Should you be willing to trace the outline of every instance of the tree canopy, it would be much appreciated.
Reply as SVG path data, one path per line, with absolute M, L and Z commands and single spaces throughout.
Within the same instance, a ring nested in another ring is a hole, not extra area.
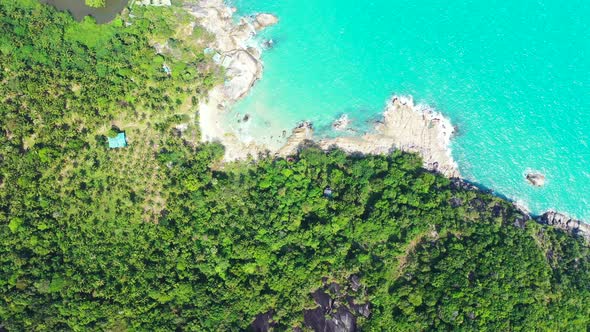
M 221 331 L 248 330 L 255 319 L 266 313 L 275 330 L 306 329 L 305 313 L 319 306 L 313 293 L 322 289 L 351 309 L 358 304 L 368 304 L 371 313 L 354 312 L 360 329 L 372 331 L 471 330 L 496 331 L 584 331 L 590 326 L 590 248 L 583 240 L 531 221 L 509 202 L 424 170 L 419 156 L 398 152 L 383 156 L 353 156 L 337 150 L 325 152 L 310 145 L 288 160 L 266 157 L 256 162 L 220 163 L 224 148 L 217 144 L 200 144 L 196 113 L 198 102 L 223 74 L 202 51 L 208 37 L 180 8 L 132 8 L 133 17 L 125 14 L 107 25 L 96 25 L 91 18 L 77 23 L 67 14 L 29 0 L 0 0 L 0 326 L 8 330 Z M 108 149 L 107 136 L 124 130 L 130 146 L 116 150 Z M 161 69 L 165 63 L 171 70 L 170 76 Z

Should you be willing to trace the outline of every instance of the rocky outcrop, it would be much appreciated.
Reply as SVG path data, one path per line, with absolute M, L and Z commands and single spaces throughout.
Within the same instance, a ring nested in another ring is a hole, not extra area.
M 224 87 L 225 96 L 230 100 L 235 101 L 245 96 L 256 82 L 261 77 L 262 67 L 260 60 L 255 57 L 252 53 L 241 49 L 226 54 L 227 60 L 227 68 L 226 73 L 229 78 Z
M 339 131 L 343 131 L 347 129 L 351 122 L 349 118 L 346 114 L 343 114 L 343 115 L 333 122 L 332 127 L 334 130 Z
M 330 332 L 352 332 L 357 331 L 357 318 L 360 317 L 368 318 L 371 313 L 369 303 L 356 303 L 353 296 L 364 288 L 356 274 L 350 277 L 348 285 L 344 287 L 336 283 L 324 284 L 324 286 L 312 293 L 312 298 L 319 307 L 304 311 L 304 324 L 313 331 Z
M 431 109 L 424 106 L 415 106 L 411 98 L 399 97 L 393 97 L 387 105 L 383 120 L 376 125 L 375 132 L 361 136 L 338 137 L 329 139 L 324 139 L 317 142 L 318 146 L 326 150 L 336 147 L 350 153 L 377 154 L 387 154 L 396 149 L 408 152 L 418 153 L 424 160 L 424 167 L 452 178 L 459 177 L 458 167 L 452 158 L 449 146 L 454 129 L 449 120 Z M 312 140 L 313 131 L 296 128 L 284 146 L 278 151 L 277 155 L 285 156 L 297 153 L 297 145 L 307 140 Z M 346 128 L 349 121 L 347 117 L 342 117 L 334 123 L 334 129 Z
M 233 130 L 224 123 L 224 114 L 234 102 L 244 97 L 262 76 L 261 48 L 255 46 L 253 39 L 257 32 L 265 26 L 271 25 L 277 19 L 270 15 L 259 14 L 255 17 L 246 17 L 234 20 L 235 8 L 228 7 L 223 0 L 199 0 L 192 3 L 185 4 L 185 8 L 195 19 L 197 24 L 203 27 L 215 37 L 208 46 L 207 53 L 211 55 L 216 63 L 225 68 L 226 78 L 225 82 L 211 89 L 206 100 L 202 100 L 199 105 L 199 123 L 201 131 L 201 140 L 207 142 L 219 142 L 225 146 L 224 161 L 230 161 L 247 158 L 251 155 L 254 159 L 267 154 L 268 148 L 252 141 L 248 142 L 242 141 Z
M 583 237 L 588 241 L 590 241 L 590 225 L 582 222 L 582 221 L 571 218 L 563 214 L 553 211 L 549 211 L 535 219 L 539 222 L 565 231 L 571 234 Z
M 325 316 L 328 312 L 321 308 L 304 311 L 304 319 L 305 325 L 312 329 L 313 331 L 322 332 L 352 332 L 356 331 L 356 318 L 346 307 L 338 307 L 338 308 L 330 312 L 329 316 Z
M 184 7 L 196 18 L 198 23 L 215 36 L 209 47 L 217 53 L 213 59 L 226 69 L 227 80 L 225 84 L 216 88 L 222 90 L 225 101 L 231 103 L 245 96 L 256 81 L 261 78 L 263 68 L 259 50 L 250 46 L 249 43 L 256 34 L 256 27 L 247 18 L 242 18 L 236 23 L 233 18 L 234 10 L 226 6 L 223 0 L 201 0 L 194 4 L 189 4 Z M 262 23 L 270 24 L 271 19 L 268 15 L 260 14 Z M 258 25 L 258 29 L 262 29 L 262 26 Z
M 526 175 L 526 179 L 534 186 L 539 187 L 541 187 L 545 185 L 546 178 L 544 174 L 537 172 L 531 172 Z
M 254 320 L 251 324 L 251 330 L 254 332 L 266 332 L 271 331 L 274 326 L 276 325 L 274 321 L 273 320 L 273 313 L 274 312 L 270 311 L 269 312 L 262 314 L 257 315 Z
M 452 158 L 449 146 L 454 129 L 449 120 L 441 114 L 426 106 L 414 104 L 411 97 L 400 97 L 394 96 L 387 104 L 382 121 L 377 124 L 374 133 L 370 133 L 360 137 L 339 137 L 332 139 L 320 140 L 319 145 L 326 150 L 334 146 L 350 153 L 358 152 L 368 154 L 386 154 L 396 149 L 408 152 L 415 152 L 422 156 L 425 168 L 436 171 L 449 177 L 458 177 L 459 173 L 457 165 Z
M 302 122 L 293 130 L 286 143 L 277 152 L 277 156 L 285 157 L 296 154 L 301 146 L 302 147 L 305 142 L 312 140 L 313 136 L 313 125 L 309 122 Z
M 270 148 L 252 142 L 246 143 L 241 141 L 233 131 L 222 124 L 221 113 L 237 100 L 245 96 L 261 76 L 263 67 L 260 57 L 260 49 L 251 47 L 249 43 L 257 31 L 277 23 L 278 19 L 274 15 L 261 13 L 253 17 L 241 19 L 236 23 L 232 16 L 236 10 L 226 7 L 223 0 L 202 0 L 186 5 L 186 9 L 197 19 L 198 23 L 214 35 L 215 39 L 209 47 L 217 52 L 213 58 L 226 69 L 227 78 L 225 84 L 214 88 L 209 94 L 209 100 L 200 104 L 200 124 L 203 141 L 218 141 L 226 146 L 225 160 L 227 161 L 265 154 Z M 318 145 L 326 150 L 336 146 L 350 153 L 385 154 L 394 149 L 418 153 L 423 157 L 425 167 L 451 177 L 459 176 L 457 167 L 450 154 L 449 145 L 454 129 L 448 120 L 438 113 L 427 107 L 414 104 L 412 98 L 402 97 L 394 97 L 388 103 L 381 122 L 375 127 L 375 132 L 361 137 L 341 137 L 319 141 Z M 313 132 L 310 126 L 295 129 L 283 148 L 273 148 L 273 152 L 280 156 L 286 156 L 296 152 L 299 144 L 312 139 Z M 334 130 L 348 130 L 349 120 L 345 115 L 334 123 Z
M 263 13 L 259 14 L 258 14 L 254 17 L 253 24 L 256 30 L 261 30 L 276 24 L 279 22 L 279 19 L 275 16 L 271 14 Z

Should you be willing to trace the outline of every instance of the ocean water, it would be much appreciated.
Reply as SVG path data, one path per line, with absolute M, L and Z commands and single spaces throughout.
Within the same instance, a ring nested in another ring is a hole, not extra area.
M 330 123 L 343 114 L 348 114 L 359 133 L 368 130 L 383 110 L 386 100 L 393 94 L 412 95 L 416 102 L 429 104 L 449 117 L 459 131 L 452 144 L 452 151 L 463 176 L 523 204 L 536 214 L 552 208 L 590 222 L 590 1 L 526 0 L 490 4 L 483 1 L 314 0 L 234 0 L 231 4 L 237 7 L 241 15 L 268 11 L 280 17 L 280 24 L 260 34 L 260 40 L 272 38 L 276 45 L 264 53 L 265 74 L 246 99 L 237 104 L 227 120 L 243 137 L 268 144 L 280 144 L 283 130 L 289 131 L 298 121 L 311 120 L 321 135 L 331 136 Z M 547 184 L 541 188 L 533 188 L 523 177 L 528 170 L 539 170 L 547 175 Z M 252 115 L 249 122 L 237 123 L 246 114 Z

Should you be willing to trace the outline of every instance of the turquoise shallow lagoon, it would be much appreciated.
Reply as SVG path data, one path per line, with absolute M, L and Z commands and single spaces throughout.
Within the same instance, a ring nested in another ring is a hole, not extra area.
M 413 1 L 377 0 L 369 1 L 347 0 L 236 0 L 232 2 L 243 15 L 258 12 L 270 12 L 280 17 L 280 24 L 264 32 L 259 38 L 273 38 L 276 46 L 264 53 L 265 75 L 247 98 L 238 104 L 228 120 L 247 137 L 270 144 L 278 144 L 282 130 L 290 130 L 299 120 L 312 120 L 322 135 L 334 135 L 328 128 L 333 120 L 345 112 L 352 118 L 358 131 L 366 130 L 382 111 L 386 100 L 392 94 L 412 95 L 416 102 L 430 104 L 450 118 L 459 130 L 452 146 L 454 156 L 464 177 L 492 189 L 499 194 L 521 202 L 536 214 L 552 208 L 590 222 L 590 1 L 527 0 L 495 3 L 494 7 L 482 1 Z M 547 185 L 542 188 L 534 188 L 526 182 L 524 175 L 527 170 L 538 170 L 547 174 Z M 252 115 L 252 121 L 238 125 L 236 119 L 247 113 Z

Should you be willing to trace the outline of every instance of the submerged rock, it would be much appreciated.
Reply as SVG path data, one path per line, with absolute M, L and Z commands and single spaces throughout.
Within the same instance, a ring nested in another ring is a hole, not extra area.
M 349 118 L 346 114 L 343 114 L 343 115 L 333 122 L 332 127 L 334 130 L 341 131 L 346 130 L 350 123 L 351 122 Z
M 526 175 L 526 179 L 533 185 L 537 187 L 541 187 L 545 185 L 546 178 L 544 174 L 537 172 L 531 172 Z
M 267 39 L 262 42 L 262 48 L 266 50 L 273 48 L 275 44 L 275 41 L 272 39 Z

